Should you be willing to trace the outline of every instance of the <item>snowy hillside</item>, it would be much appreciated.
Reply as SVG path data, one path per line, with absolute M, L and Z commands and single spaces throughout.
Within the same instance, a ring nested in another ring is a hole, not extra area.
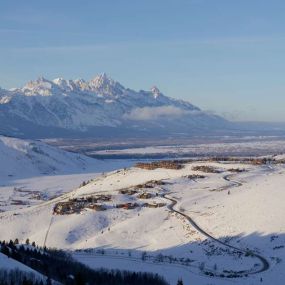
M 166 162 L 152 168 L 147 164 L 106 173 L 91 180 L 85 185 L 70 189 L 70 191 L 53 199 L 20 209 L 15 207 L 0 214 L 0 239 L 18 239 L 23 242 L 28 238 L 35 241 L 38 245 L 76 250 L 73 254 L 79 260 L 95 268 L 101 267 L 127 269 L 137 271 L 149 271 L 161 274 L 172 284 L 176 284 L 178 278 L 182 277 L 185 283 L 221 285 L 232 283 L 246 285 L 259 283 L 261 277 L 264 284 L 283 284 L 284 276 L 283 268 L 285 235 L 284 228 L 284 194 L 283 187 L 285 179 L 284 165 L 280 162 L 268 164 L 266 160 L 249 160 L 238 159 L 226 161 L 197 161 L 184 164 L 177 162 L 173 164 Z
M 111 161 L 107 162 L 100 160 L 90 158 L 83 155 L 68 152 L 45 144 L 39 141 L 25 140 L 15 138 L 0 136 L 0 211 L 9 209 L 13 205 L 14 208 L 37 204 L 56 196 L 60 195 L 67 191 L 76 187 L 83 182 L 93 178 L 105 171 L 109 171 L 117 168 L 129 166 L 131 163 L 127 161 Z
M 38 273 L 30 268 L 19 262 L 13 259 L 9 258 L 1 253 L 0 254 L 0 259 L 1 269 L 7 270 L 18 269 L 25 272 L 29 273 L 33 273 L 34 274 L 39 275 Z
M 97 164 L 98 170 L 103 163 L 104 162 L 98 160 L 94 160 L 84 156 L 64 151 L 47 145 L 41 142 L 0 136 L 0 177 L 14 176 L 19 177 L 29 177 L 42 174 L 41 175 L 71 173 L 75 173 L 89 170 Z
M 124 87 L 119 83 L 110 78 L 106 74 L 102 74 L 89 81 L 79 80 L 67 80 L 58 78 L 51 81 L 43 78 L 27 83 L 24 87 L 11 90 L 0 90 L 0 133 L 32 137 L 55 136 L 60 133 L 62 135 L 83 133 L 95 136 L 101 135 L 106 133 L 110 136 L 127 133 L 141 134 L 146 132 L 155 134 L 159 132 L 166 133 L 193 133 L 203 130 L 223 129 L 230 124 L 222 118 L 205 112 L 185 101 L 173 99 L 162 94 L 156 86 L 149 91 L 141 91 L 137 92 Z

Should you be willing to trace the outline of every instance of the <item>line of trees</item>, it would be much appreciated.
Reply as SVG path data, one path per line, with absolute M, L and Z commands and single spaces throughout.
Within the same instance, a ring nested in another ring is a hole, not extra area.
M 51 279 L 55 280 L 67 285 L 83 285 L 87 284 L 102 285 L 134 285 L 132 284 L 141 285 L 167 285 L 167 282 L 161 277 L 156 274 L 148 273 L 113 270 L 108 270 L 102 269 L 98 270 L 94 270 L 73 259 L 71 255 L 61 250 L 37 247 L 33 242 L 33 246 L 27 243 L 24 245 L 17 244 L 17 240 L 8 242 L 4 241 L 0 242 L 0 251 L 4 254 L 30 267 L 48 277 L 47 285 Z M 33 283 L 26 283 L 22 285 L 36 285 Z M 8 283 L 0 284 L 1 285 L 11 285 Z M 22 284 L 20 283 L 12 283 L 15 284 Z
M 42 281 L 44 280 L 39 280 L 33 273 L 29 273 L 21 271 L 17 269 L 9 270 L 5 270 L 1 269 L 0 272 L 0 285 L 47 285 L 47 282 Z

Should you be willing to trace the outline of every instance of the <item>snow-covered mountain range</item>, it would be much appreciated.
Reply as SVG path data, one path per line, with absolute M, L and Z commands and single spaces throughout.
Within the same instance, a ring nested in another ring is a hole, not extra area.
M 24 87 L 8 90 L 0 89 L 0 132 L 12 135 L 36 137 L 77 134 L 92 136 L 109 133 L 115 134 L 172 133 L 192 133 L 203 130 L 223 129 L 231 124 L 224 119 L 218 116 L 205 112 L 188 102 L 171 98 L 162 94 L 156 86 L 149 91 L 136 91 L 126 88 L 105 74 L 101 74 L 88 82 L 82 79 L 74 80 L 67 80 L 60 78 L 49 80 L 42 78 L 27 83 Z

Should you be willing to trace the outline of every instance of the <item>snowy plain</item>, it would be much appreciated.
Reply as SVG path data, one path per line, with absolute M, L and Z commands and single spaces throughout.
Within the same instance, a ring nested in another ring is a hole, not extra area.
M 278 137 L 272 137 L 266 138 L 262 137 L 258 138 L 252 137 L 243 137 L 232 139 L 226 139 L 216 142 L 215 140 L 212 142 L 208 139 L 197 141 L 194 140 L 191 144 L 184 142 L 181 144 L 175 144 L 174 142 L 163 145 L 136 147 L 137 146 L 129 147 L 119 146 L 119 148 L 113 147 L 96 149 L 96 145 L 93 146 L 94 150 L 92 150 L 92 144 L 88 149 L 88 145 L 84 146 L 87 148 L 86 154 L 96 158 L 122 158 L 120 157 L 129 158 L 131 157 L 136 158 L 146 158 L 150 157 L 157 158 L 170 157 L 168 158 L 183 157 L 191 157 L 222 156 L 249 156 L 274 155 L 283 154 L 285 151 L 285 143 L 284 138 Z M 70 147 L 66 146 L 67 150 Z M 82 148 L 83 152 L 84 148 Z

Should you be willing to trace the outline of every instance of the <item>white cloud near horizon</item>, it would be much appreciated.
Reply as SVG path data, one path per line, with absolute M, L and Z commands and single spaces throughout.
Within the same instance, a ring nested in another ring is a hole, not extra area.
M 189 111 L 181 109 L 177 107 L 171 106 L 162 106 L 158 107 L 145 107 L 132 109 L 130 113 L 126 113 L 123 117 L 126 119 L 137 121 L 143 121 L 156 120 L 162 118 L 176 118 L 190 113 L 201 112 L 199 111 Z

